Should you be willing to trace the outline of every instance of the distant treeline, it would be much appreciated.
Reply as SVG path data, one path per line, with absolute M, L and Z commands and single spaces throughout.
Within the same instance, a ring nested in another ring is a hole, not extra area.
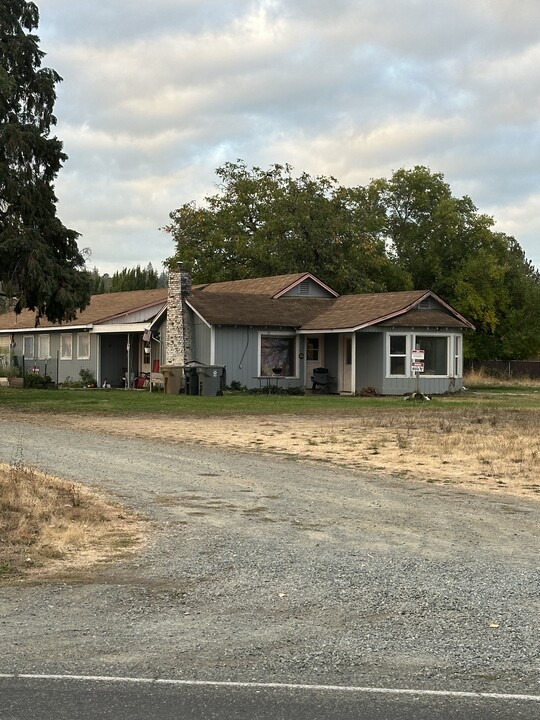
M 112 276 L 106 273 L 101 275 L 96 267 L 91 271 L 92 281 L 92 295 L 105 293 L 152 289 L 167 287 L 168 277 L 166 272 L 157 273 L 150 262 L 146 267 L 142 268 L 139 264 L 134 268 L 125 268 L 120 271 L 115 272 Z

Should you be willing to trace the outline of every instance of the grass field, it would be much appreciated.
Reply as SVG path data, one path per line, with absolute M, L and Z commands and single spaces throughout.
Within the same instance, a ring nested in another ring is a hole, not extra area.
M 240 394 L 227 394 L 217 397 L 171 395 L 155 392 L 124 390 L 85 389 L 77 390 L 41 390 L 0 388 L 0 408 L 11 409 L 21 412 L 44 413 L 61 413 L 119 415 L 142 414 L 183 416 L 252 415 L 274 415 L 278 414 L 313 415 L 338 412 L 353 415 L 359 412 L 385 410 L 412 412 L 419 406 L 417 402 L 406 401 L 401 397 L 354 397 L 314 395 L 296 396 L 292 395 Z M 505 409 L 540 409 L 540 381 L 520 384 L 488 384 L 484 381 L 480 384 L 469 385 L 467 391 L 432 398 L 428 405 L 434 410 L 451 412 L 453 408 L 481 406 Z

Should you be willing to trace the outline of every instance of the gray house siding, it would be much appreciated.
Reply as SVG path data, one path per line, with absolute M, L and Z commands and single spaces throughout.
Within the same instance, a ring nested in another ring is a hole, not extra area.
M 256 388 L 261 385 L 257 378 L 259 371 L 260 335 L 278 333 L 288 334 L 295 331 L 286 328 L 279 330 L 274 328 L 254 327 L 241 327 L 219 326 L 214 328 L 215 338 L 215 364 L 225 366 L 226 381 L 229 386 L 233 381 L 249 388 Z M 303 385 L 304 381 L 304 361 L 298 357 L 300 353 L 305 352 L 304 341 L 302 337 L 296 336 L 296 376 L 285 378 L 279 381 L 279 387 L 285 388 Z
M 186 359 L 188 361 L 193 359 L 205 364 L 212 364 L 211 355 L 211 328 L 198 317 L 195 315 L 193 320 L 192 333 L 192 338 L 191 357 Z
M 89 334 L 90 346 L 90 357 L 86 359 L 77 359 L 77 338 L 81 333 L 76 332 L 70 333 L 64 333 L 56 332 L 54 334 L 56 342 L 55 352 L 59 354 L 54 357 L 58 357 L 58 382 L 61 383 L 69 380 L 76 382 L 80 381 L 80 369 L 86 369 L 91 371 L 95 378 L 99 380 L 97 376 L 98 372 L 99 341 L 99 337 L 96 335 Z M 72 343 L 73 351 L 71 360 L 65 360 L 60 358 L 60 338 L 62 334 L 72 335 Z
M 258 371 L 258 332 L 257 328 L 223 326 L 214 328 L 215 336 L 215 364 L 225 366 L 226 382 L 229 386 L 233 382 L 239 382 L 247 387 L 256 387 L 259 382 L 253 380 Z
M 24 354 L 24 364 L 27 372 L 31 372 L 34 367 L 43 375 L 49 375 L 54 382 L 62 383 L 69 379 L 73 381 L 80 381 L 79 373 L 81 369 L 88 369 L 96 376 L 98 365 L 98 354 L 99 340 L 97 336 L 87 333 L 54 330 L 49 332 L 40 332 L 16 333 L 15 338 L 15 345 L 12 356 L 14 364 L 22 368 Z M 89 337 L 90 347 L 90 357 L 86 359 L 77 359 L 77 335 L 85 335 Z M 67 360 L 61 358 L 61 335 L 72 336 L 72 352 L 71 359 Z M 49 336 L 49 351 L 47 358 L 39 358 L 39 336 Z M 34 351 L 27 356 L 25 354 L 24 337 L 34 337 Z
M 380 332 L 371 332 L 359 332 L 355 334 L 356 346 L 356 390 L 359 391 L 363 388 L 373 387 L 379 391 L 383 384 L 384 370 L 384 335 Z

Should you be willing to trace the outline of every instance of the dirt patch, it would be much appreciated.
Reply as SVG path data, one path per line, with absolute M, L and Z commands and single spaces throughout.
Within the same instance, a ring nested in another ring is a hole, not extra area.
M 88 416 L 56 416 L 53 422 L 74 428 L 173 443 L 196 443 L 251 452 L 283 455 L 305 461 L 330 463 L 363 471 L 391 473 L 398 476 L 474 491 L 485 491 L 540 499 L 540 413 L 533 411 L 514 411 L 475 409 L 456 410 L 446 416 L 423 405 L 415 413 L 375 412 L 366 410 L 351 416 L 275 416 L 263 419 L 259 416 L 204 418 L 177 418 L 154 416 L 121 418 Z M 33 421 L 44 422 L 44 418 L 35 415 Z

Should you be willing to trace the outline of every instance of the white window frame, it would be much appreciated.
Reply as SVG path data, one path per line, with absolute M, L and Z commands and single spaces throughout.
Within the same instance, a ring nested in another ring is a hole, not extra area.
M 77 333 L 77 360 L 85 360 L 90 359 L 91 350 L 90 343 L 90 335 L 87 333 Z M 88 344 L 88 352 L 81 350 L 81 338 L 85 338 Z
M 446 338 L 447 342 L 447 373 L 443 375 L 425 375 L 425 377 L 435 379 L 439 378 L 462 377 L 463 371 L 462 337 L 459 333 L 426 331 L 424 332 L 400 332 L 396 331 L 387 334 L 386 339 L 386 378 L 398 378 L 400 379 L 414 377 L 411 366 L 411 350 L 417 346 L 417 338 L 428 337 Z M 390 338 L 396 336 L 406 336 L 405 374 L 391 374 L 390 370 L 391 366 L 391 357 L 397 357 L 397 355 L 390 356 Z
M 404 332 L 393 332 L 387 334 L 386 353 L 386 360 L 387 364 L 386 369 L 386 377 L 389 378 L 401 378 L 399 379 L 410 377 L 410 365 L 411 351 L 410 353 L 411 334 Z M 391 347 L 391 337 L 405 337 L 406 342 L 405 349 L 405 354 L 397 354 L 395 353 L 391 355 L 390 351 Z M 402 374 L 391 374 L 391 357 L 405 357 L 405 372 Z
M 40 334 L 37 336 L 38 344 L 37 358 L 41 360 L 45 360 L 50 359 L 51 355 L 50 346 L 50 334 Z
M 452 339 L 453 335 L 449 333 L 439 333 L 426 331 L 421 333 L 415 333 L 413 337 L 413 347 L 416 347 L 417 342 L 417 338 L 426 337 L 444 338 L 447 340 L 446 355 L 446 374 L 427 374 L 421 373 L 421 375 L 430 378 L 448 378 L 452 376 L 452 372 L 448 371 L 453 367 L 453 362 L 451 362 L 453 347 Z
M 60 360 L 73 360 L 73 333 L 62 333 L 60 336 Z M 64 352 L 65 348 L 64 345 L 64 341 L 68 339 L 69 337 L 69 352 Z
M 453 364 L 453 373 L 454 377 L 461 378 L 463 375 L 463 337 L 458 334 L 454 335 L 453 352 L 454 363 Z
M 258 336 L 258 347 L 257 370 L 258 376 L 262 376 L 261 356 L 262 350 L 262 338 L 272 336 L 288 338 L 293 338 L 294 340 L 293 358 L 294 362 L 294 375 L 287 375 L 282 377 L 299 379 L 299 337 L 297 333 L 288 331 L 259 331 Z

